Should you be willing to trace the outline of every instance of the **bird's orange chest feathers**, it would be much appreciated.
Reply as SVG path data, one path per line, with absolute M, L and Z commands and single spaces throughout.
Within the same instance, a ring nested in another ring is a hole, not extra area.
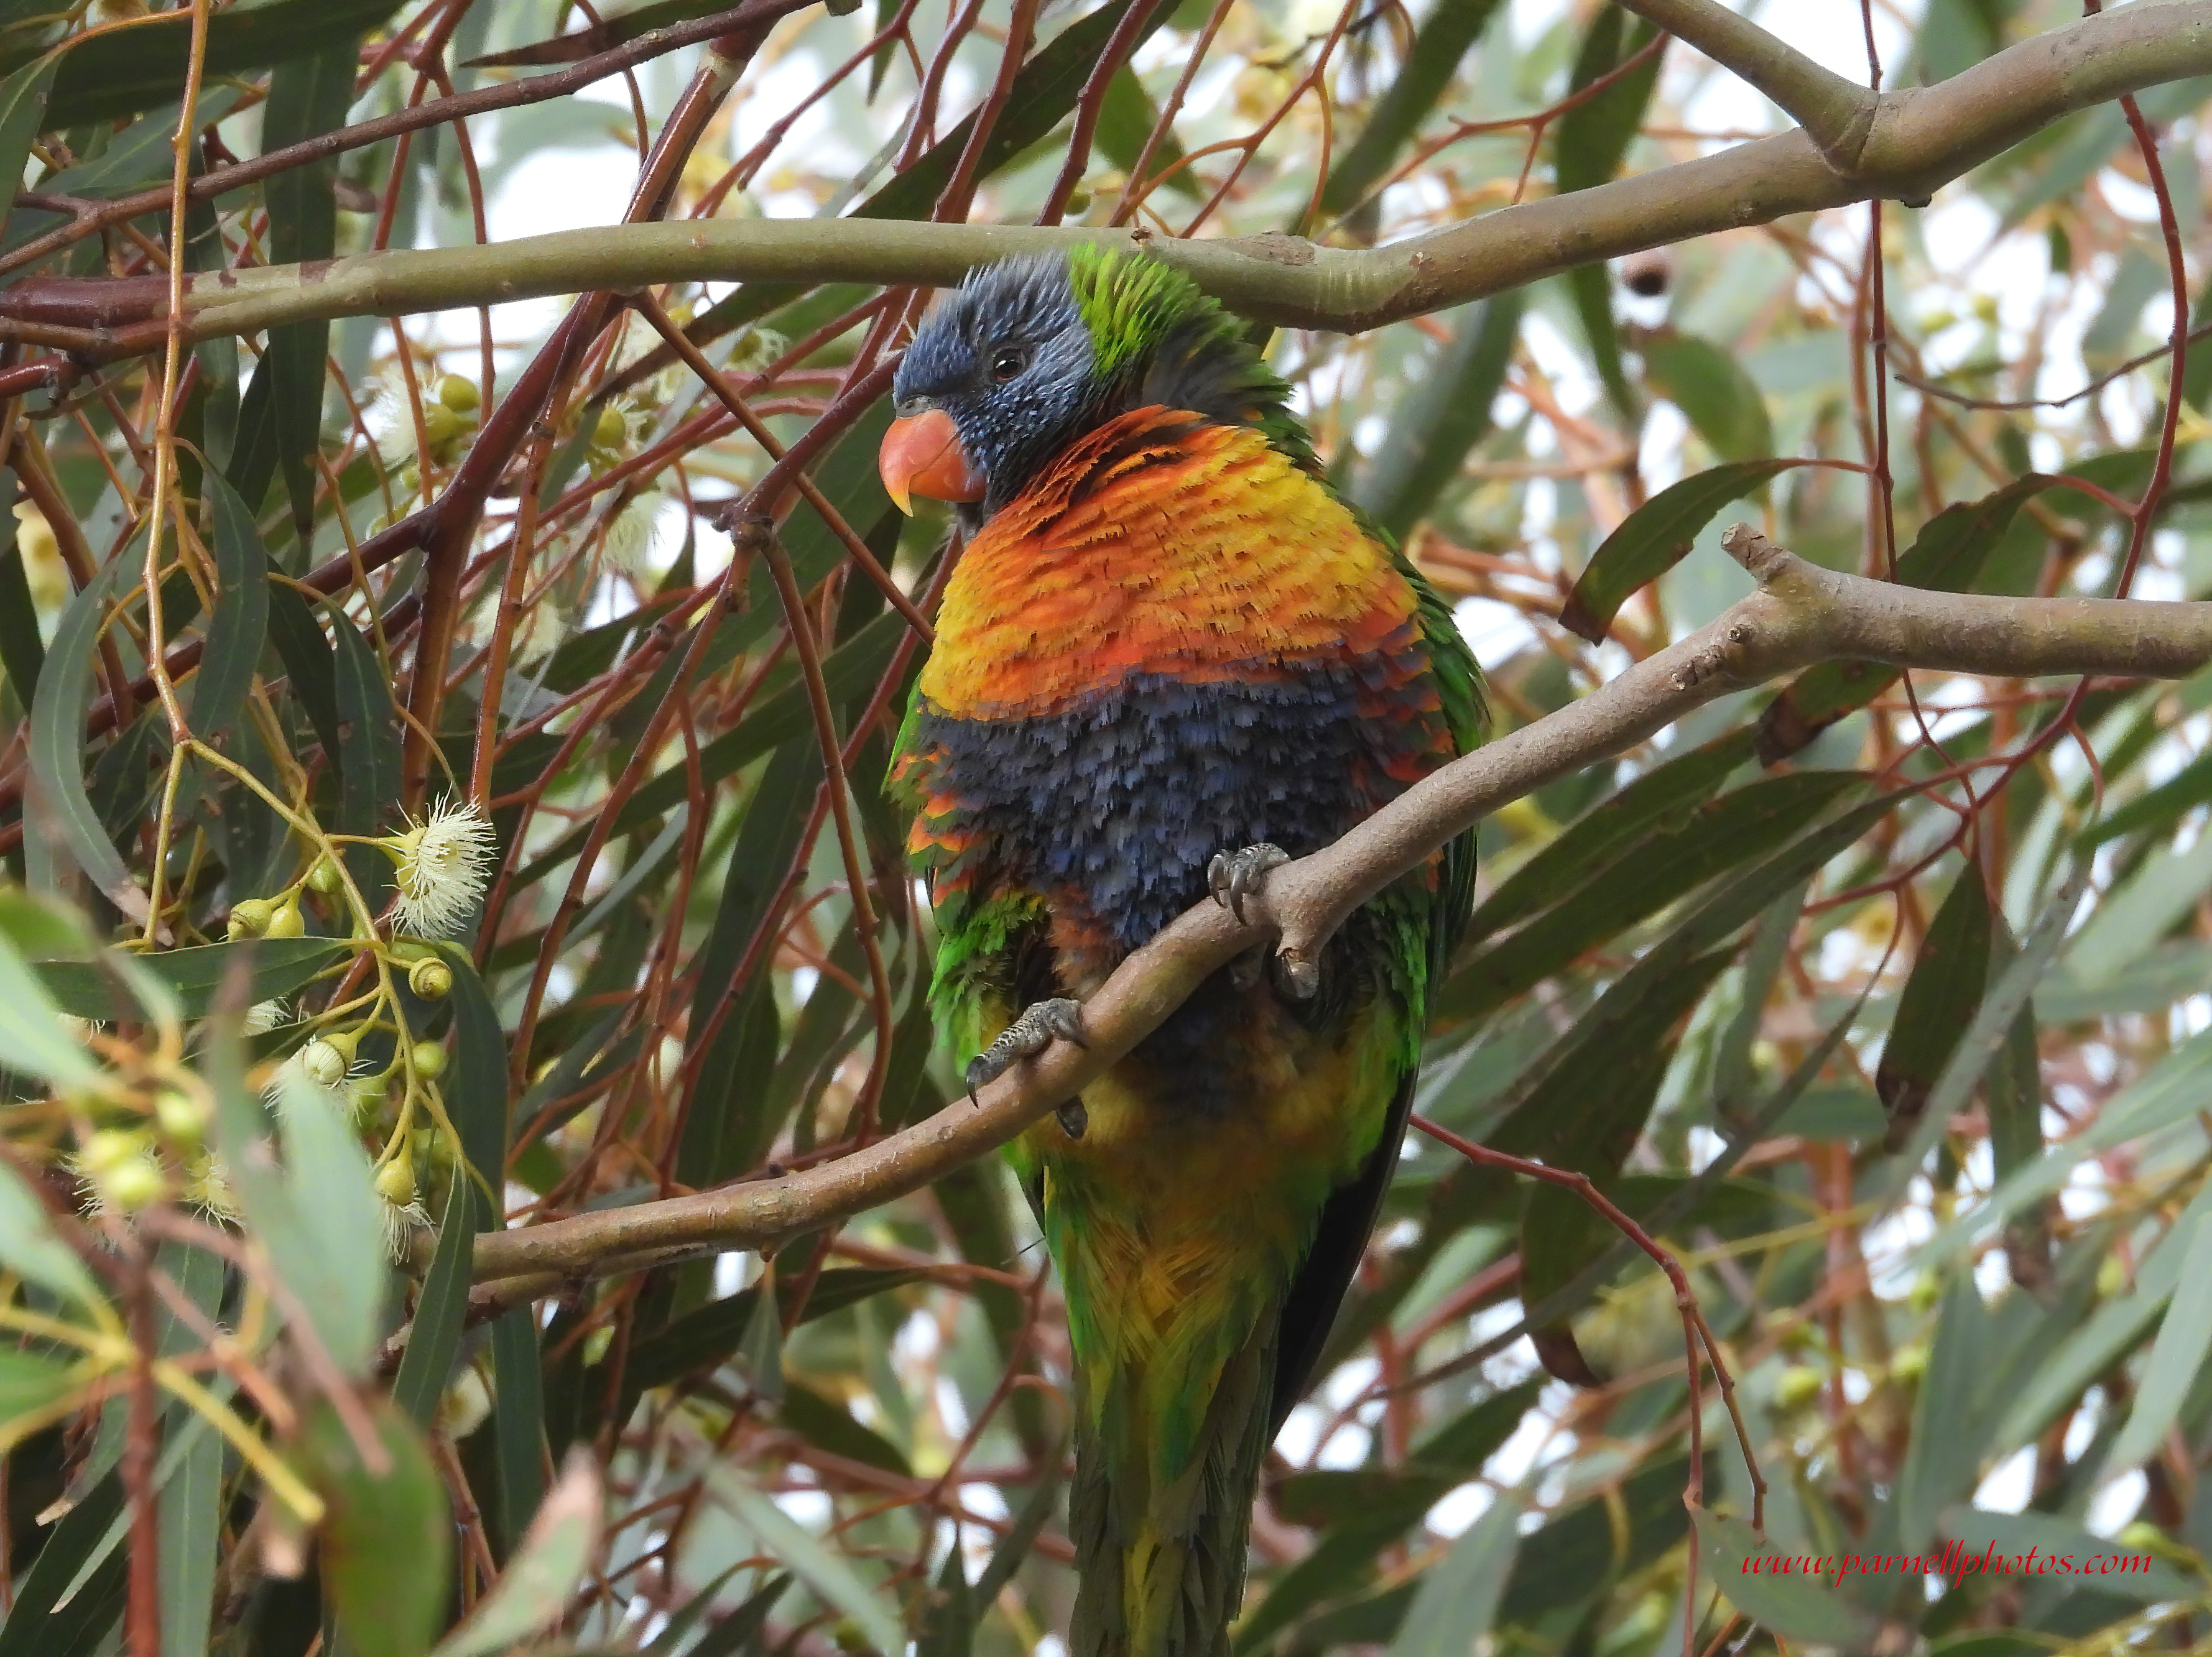
M 1074 443 L 1025 493 L 1000 509 L 969 546 L 948 587 L 938 622 L 939 644 L 922 675 L 920 691 L 935 708 L 960 718 L 1044 712 L 1144 674 L 1199 683 L 1310 663 L 1392 657 L 1405 650 L 1417 608 L 1412 587 L 1340 501 L 1250 429 L 1209 424 L 1183 411 L 1147 407 L 1115 418 Z

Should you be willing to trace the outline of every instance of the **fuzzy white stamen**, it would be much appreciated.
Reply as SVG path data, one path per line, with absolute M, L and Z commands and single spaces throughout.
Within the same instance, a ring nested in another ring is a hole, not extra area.
M 219 1223 L 235 1223 L 241 1217 L 237 1199 L 221 1162 L 211 1151 L 204 1151 L 187 1163 L 182 1200 L 208 1218 Z
M 242 1021 L 242 1032 L 248 1036 L 267 1033 L 293 1022 L 292 1015 L 283 998 L 272 998 L 253 1004 L 246 1010 Z
M 626 574 L 637 575 L 647 573 L 656 545 L 659 515 L 665 498 L 659 490 L 647 490 L 632 498 L 609 521 L 603 545 L 609 565 Z
M 493 827 L 476 801 L 447 798 L 421 823 L 411 823 L 407 833 L 380 842 L 394 858 L 399 895 L 395 915 L 398 929 L 419 938 L 452 937 L 471 913 L 483 891 L 496 847 Z
M 401 466 L 415 459 L 417 434 L 413 415 L 413 405 L 404 378 L 395 364 L 382 370 L 363 390 L 365 404 L 363 412 L 374 434 L 379 454 L 388 467 Z
M 383 1244 L 388 1259 L 395 1265 L 405 1262 L 415 1230 L 429 1227 L 430 1223 L 427 1210 L 418 1199 L 400 1206 L 380 1200 L 379 1205 Z

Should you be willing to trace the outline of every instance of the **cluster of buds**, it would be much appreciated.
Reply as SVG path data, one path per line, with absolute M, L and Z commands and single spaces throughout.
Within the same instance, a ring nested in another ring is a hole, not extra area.
M 434 1083 L 447 1068 L 447 1049 L 438 1041 L 423 1038 L 395 1050 L 386 1069 L 375 1072 L 358 1059 L 359 1032 L 331 1028 L 314 1035 L 277 1065 L 264 1089 L 264 1101 L 281 1122 L 295 1120 L 297 1113 L 333 1111 L 362 1131 L 377 1130 L 392 1103 L 395 1075 L 403 1070 L 413 1077 L 396 1121 L 386 1131 L 374 1178 L 386 1250 L 394 1263 L 404 1262 L 413 1231 L 429 1223 L 416 1177 L 418 1161 L 425 1156 L 440 1164 L 448 1161 L 434 1129 L 413 1127 L 417 1089 L 434 1095 Z M 429 955 L 415 966 L 434 965 L 450 979 L 450 968 Z
M 404 832 L 369 841 L 392 860 L 398 894 L 392 915 L 394 932 L 418 940 L 452 938 L 473 911 L 483 891 L 497 847 L 492 825 L 477 802 L 447 798 L 419 822 L 410 817 Z M 300 900 L 307 890 L 337 901 L 345 892 L 345 877 L 330 855 L 319 855 L 302 879 L 271 896 L 240 898 L 233 906 L 226 926 L 228 938 L 299 938 L 306 931 Z M 416 990 L 428 999 L 445 992 Z
M 362 1132 L 383 1134 L 374 1178 L 386 1252 L 396 1263 L 405 1260 L 415 1230 L 429 1223 L 416 1174 L 419 1157 L 450 1161 L 434 1130 L 416 1126 L 426 1097 L 431 1116 L 441 1121 L 435 1083 L 448 1065 L 443 1043 L 409 1037 L 404 1017 L 385 988 L 375 991 L 354 1028 L 339 1027 L 333 1012 L 270 1071 L 263 1098 L 280 1124 L 299 1123 L 307 1113 L 334 1112 Z M 333 854 L 322 851 L 305 874 L 280 893 L 237 900 L 228 920 L 229 938 L 297 938 L 306 934 L 301 897 L 310 892 L 337 905 L 354 901 L 352 937 L 379 954 L 386 968 L 404 972 L 410 995 L 434 1003 L 452 992 L 455 970 L 432 941 L 450 938 L 470 919 L 481 898 L 496 848 L 490 822 L 475 801 L 448 798 L 420 822 L 410 817 L 403 832 L 365 841 L 391 859 L 396 890 L 386 939 L 380 939 Z M 91 1199 L 118 1211 L 158 1199 L 169 1192 L 170 1181 L 158 1157 L 139 1156 L 137 1144 L 104 1141 L 77 1160 Z M 398 1039 L 380 1068 L 361 1056 L 362 1038 L 374 1029 L 393 1030 Z M 247 1016 L 249 1031 L 260 1034 L 290 1020 L 280 1003 L 258 1005 Z M 465 383 L 449 377 L 441 394 Z
M 441 374 L 417 413 L 404 376 L 395 368 L 380 376 L 371 394 L 371 408 L 380 429 L 376 447 L 386 464 L 413 472 L 419 459 L 426 458 L 434 467 L 447 466 L 458 458 L 477 426 L 483 397 L 477 383 L 457 373 Z
M 482 396 L 476 383 L 462 376 L 448 373 L 440 378 L 434 399 L 424 404 L 422 416 L 422 435 L 427 440 L 430 460 L 440 465 L 452 464 L 477 424 Z
M 204 1140 L 208 1108 L 205 1102 L 175 1089 L 165 1089 L 156 1096 L 148 1118 L 126 1125 L 101 1126 L 87 1132 L 66 1166 L 77 1181 L 80 1198 L 87 1211 L 97 1215 L 133 1215 L 161 1201 L 177 1199 L 212 1219 L 230 1223 L 239 1217 L 235 1199 L 222 1165 Z
M 304 935 L 305 925 L 296 888 L 271 899 L 251 897 L 241 899 L 233 905 L 227 924 L 227 936 L 233 940 L 243 938 L 296 938 Z

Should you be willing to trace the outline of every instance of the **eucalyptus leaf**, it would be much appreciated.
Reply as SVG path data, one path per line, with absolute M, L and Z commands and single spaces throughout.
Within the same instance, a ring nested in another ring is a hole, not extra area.
M 588 1453 L 573 1452 L 495 1586 L 465 1622 L 436 1647 L 434 1657 L 493 1657 L 558 1619 L 600 1545 L 605 1499 L 598 1465 Z
M 842 1556 L 832 1551 L 729 1463 L 718 1463 L 708 1466 L 705 1476 L 713 1496 L 752 1532 L 762 1547 L 801 1580 L 826 1603 L 854 1620 L 862 1634 L 883 1653 L 902 1651 L 907 1637 L 881 1592 L 866 1583 Z

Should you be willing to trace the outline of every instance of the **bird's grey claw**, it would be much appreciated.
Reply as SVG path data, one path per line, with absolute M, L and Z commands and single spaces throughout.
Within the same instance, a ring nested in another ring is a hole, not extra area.
M 1217 853 L 1209 864 L 1206 882 L 1213 897 L 1231 910 L 1241 924 L 1246 920 L 1243 901 L 1257 889 L 1267 872 L 1292 860 L 1280 847 L 1262 841 L 1234 852 Z
M 976 1102 L 980 1088 L 1000 1077 L 1021 1060 L 1042 1052 L 1057 1037 L 1080 1047 L 1088 1047 L 1081 1020 L 1081 1003 L 1070 998 L 1057 998 L 1032 1004 L 967 1065 L 963 1078 L 972 1104 Z

